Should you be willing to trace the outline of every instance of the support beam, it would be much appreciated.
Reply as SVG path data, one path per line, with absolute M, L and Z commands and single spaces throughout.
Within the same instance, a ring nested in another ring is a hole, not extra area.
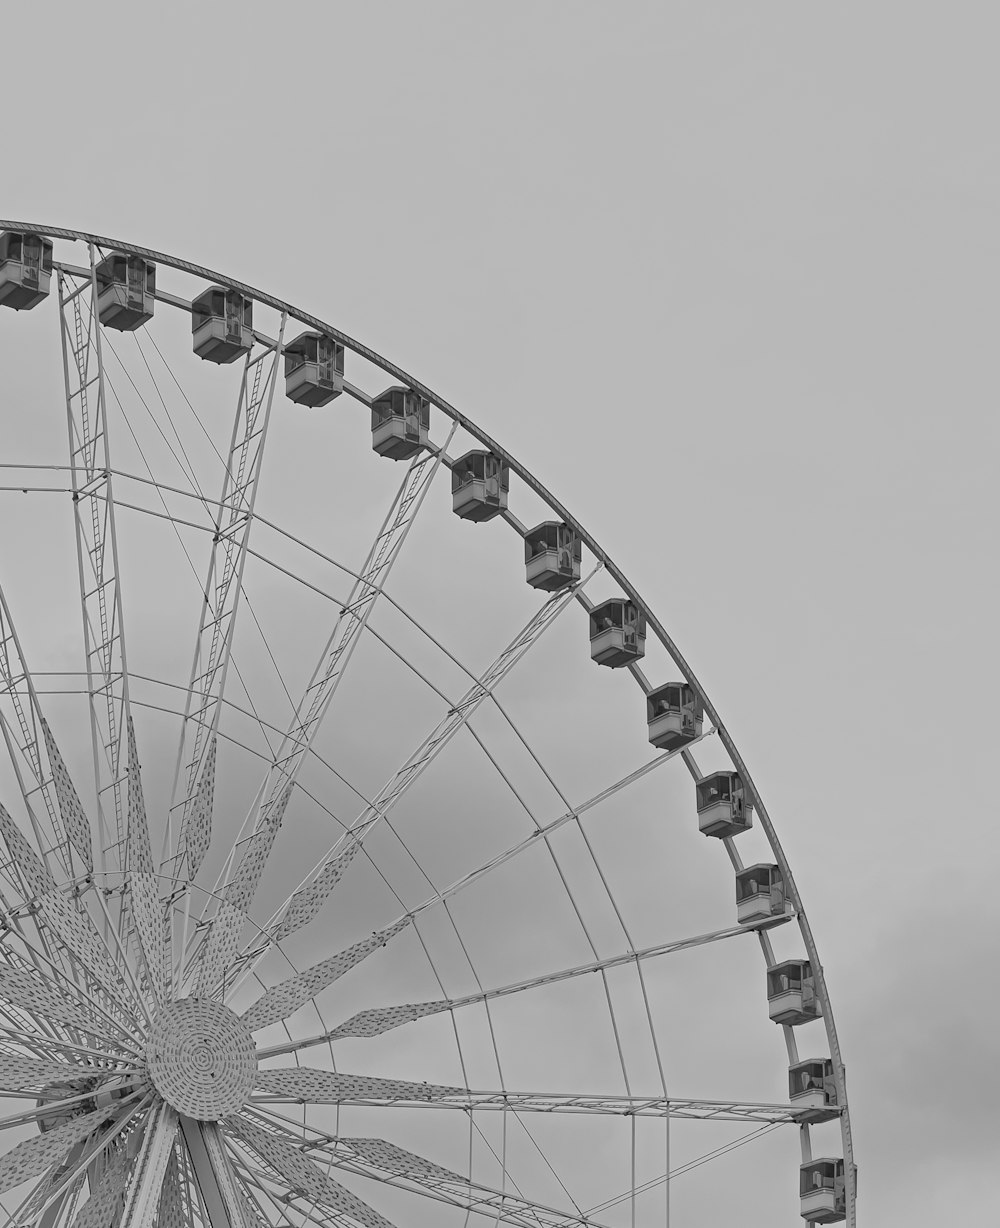
M 173 1151 L 179 1114 L 169 1105 L 162 1101 L 151 1112 L 145 1125 L 142 1145 L 135 1164 L 135 1173 L 130 1186 L 120 1228 L 152 1228 L 155 1222 L 167 1167 Z
M 210 1228 L 245 1228 L 246 1197 L 239 1187 L 238 1180 L 228 1156 L 218 1123 L 198 1121 L 181 1115 L 180 1128 Z

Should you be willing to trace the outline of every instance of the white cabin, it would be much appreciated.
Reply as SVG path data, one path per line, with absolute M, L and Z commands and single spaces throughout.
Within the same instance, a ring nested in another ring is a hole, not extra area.
M 373 399 L 371 405 L 372 447 L 380 455 L 395 460 L 409 459 L 429 444 L 430 402 L 407 387 L 397 385 L 389 388 Z
M 35 234 L 6 232 L 0 235 L 0 305 L 19 310 L 29 310 L 48 295 L 51 277 L 53 244 L 51 240 Z
M 581 574 L 582 550 L 581 541 L 573 529 L 561 522 L 549 521 L 538 525 L 524 535 L 527 584 L 544 591 L 555 591 L 579 580 Z
M 592 659 L 599 664 L 612 668 L 622 667 L 641 658 L 645 650 L 646 622 L 645 615 L 630 599 L 614 598 L 594 607 L 590 613 L 590 639 Z
M 701 736 L 703 725 L 703 711 L 701 700 L 687 682 L 673 682 L 657 688 L 647 695 L 647 721 L 649 742 L 656 748 L 666 750 L 676 750 Z
M 101 324 L 119 331 L 134 331 L 153 317 L 155 302 L 156 265 L 139 256 L 113 252 L 98 263 L 95 270 L 98 292 L 98 313 Z
M 332 337 L 316 332 L 304 332 L 284 347 L 285 394 L 293 402 L 311 407 L 317 407 L 327 404 L 342 393 L 343 387 L 345 348 Z
M 770 1019 L 777 1023 L 790 1026 L 797 1026 L 820 1017 L 823 1011 L 815 989 L 815 979 L 809 960 L 792 959 L 774 965 L 767 970 L 767 994 Z
M 238 291 L 219 286 L 212 286 L 193 300 L 192 307 L 192 343 L 195 354 L 204 359 L 220 364 L 229 364 L 251 349 L 253 342 L 252 313 L 253 301 Z
M 843 1221 L 846 1217 L 846 1194 L 845 1167 L 843 1159 L 824 1157 L 800 1165 L 800 1215 L 810 1223 L 826 1224 Z
M 783 915 L 792 908 L 786 897 L 783 879 L 779 867 L 773 864 L 757 864 L 738 871 L 736 877 L 737 918 L 739 924 L 748 924 Z
M 509 475 L 509 466 L 490 452 L 475 450 L 469 452 L 454 462 L 452 473 L 453 510 L 459 517 L 477 522 L 489 520 L 498 515 L 508 507 Z
M 723 838 L 737 835 L 752 826 L 752 802 L 747 796 L 744 784 L 739 774 L 733 771 L 719 771 L 701 778 L 696 785 L 696 805 L 700 832 L 709 836 Z
M 838 1097 L 832 1059 L 826 1058 L 801 1060 L 788 1068 L 789 1098 L 791 1106 L 801 1113 L 800 1121 L 815 1123 L 837 1116 Z

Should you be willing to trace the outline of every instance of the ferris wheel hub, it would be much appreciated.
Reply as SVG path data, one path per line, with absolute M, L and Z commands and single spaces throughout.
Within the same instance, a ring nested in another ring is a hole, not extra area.
M 153 1019 L 147 1043 L 146 1058 L 149 1075 L 155 1088 L 165 1101 L 184 1115 L 200 1120 L 216 1120 L 236 1111 L 246 1102 L 253 1087 L 257 1066 L 256 1050 L 249 1029 L 227 1006 L 204 999 L 187 998 L 165 1004 Z

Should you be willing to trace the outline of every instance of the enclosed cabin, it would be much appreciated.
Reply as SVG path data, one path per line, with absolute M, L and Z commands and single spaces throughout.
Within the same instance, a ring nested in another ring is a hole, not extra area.
M 553 592 L 579 580 L 581 575 L 582 553 L 581 541 L 575 531 L 561 522 L 551 521 L 540 524 L 525 534 L 525 559 L 527 583 L 537 589 Z
M 646 622 L 644 613 L 629 599 L 615 598 L 594 607 L 590 613 L 590 639 L 592 659 L 599 664 L 614 668 L 625 666 L 643 657 L 645 649 Z
M 477 522 L 492 519 L 508 507 L 509 475 L 509 466 L 489 451 L 469 451 L 453 463 L 452 474 L 453 509 L 459 517 Z
M 372 447 L 379 455 L 396 460 L 408 459 L 429 445 L 430 402 L 406 386 L 392 386 L 371 401 Z
M 689 684 L 682 682 L 673 682 L 655 689 L 647 695 L 647 720 L 649 741 L 656 748 L 666 750 L 676 750 L 702 736 L 703 710 L 700 699 Z
M 146 323 L 154 315 L 156 267 L 154 263 L 139 256 L 113 252 L 98 263 L 95 271 L 98 290 L 98 313 L 101 324 L 119 331 L 133 331 Z
M 284 347 L 285 396 L 296 403 L 315 408 L 326 404 L 342 393 L 344 370 L 344 346 L 330 336 L 316 332 L 304 332 Z
M 823 1224 L 843 1221 L 846 1217 L 846 1194 L 845 1165 L 843 1159 L 824 1157 L 800 1165 L 800 1216 L 809 1222 Z
M 739 772 L 719 771 L 701 778 L 696 785 L 696 801 L 699 829 L 703 834 L 720 838 L 734 836 L 752 827 L 752 805 Z
M 801 1060 L 789 1068 L 789 1099 L 792 1106 L 801 1113 L 800 1120 L 809 1123 L 821 1122 L 837 1115 L 838 1097 L 831 1058 Z
M 815 990 L 815 981 L 810 961 L 793 959 L 774 965 L 767 970 L 767 993 L 770 1019 L 782 1025 L 797 1026 L 820 1017 L 822 1013 L 821 1006 Z
M 48 295 L 51 279 L 53 243 L 41 235 L 6 232 L 0 235 L 0 304 L 17 310 L 31 309 Z
M 782 874 L 778 866 L 773 864 L 757 864 L 738 871 L 736 877 L 737 918 L 739 924 L 749 924 L 785 915 L 791 906 L 787 900 Z
M 194 352 L 201 358 L 220 364 L 229 364 L 250 350 L 253 343 L 252 316 L 253 300 L 234 289 L 212 286 L 192 301 L 192 335 Z

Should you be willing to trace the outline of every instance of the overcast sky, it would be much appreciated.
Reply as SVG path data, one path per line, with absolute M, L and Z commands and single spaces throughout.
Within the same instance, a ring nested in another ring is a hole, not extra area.
M 848 1072 L 860 1179 L 859 1223 L 874 1225 L 986 1221 L 994 1207 L 998 1151 L 996 805 L 989 765 L 995 752 L 995 558 L 996 376 L 998 209 L 996 6 L 985 3 L 519 3 L 114 5 L 34 5 L 5 51 L 3 216 L 113 235 L 215 267 L 317 313 L 414 372 L 509 448 L 596 534 L 663 620 L 719 708 L 761 788 L 799 881 L 828 976 Z

